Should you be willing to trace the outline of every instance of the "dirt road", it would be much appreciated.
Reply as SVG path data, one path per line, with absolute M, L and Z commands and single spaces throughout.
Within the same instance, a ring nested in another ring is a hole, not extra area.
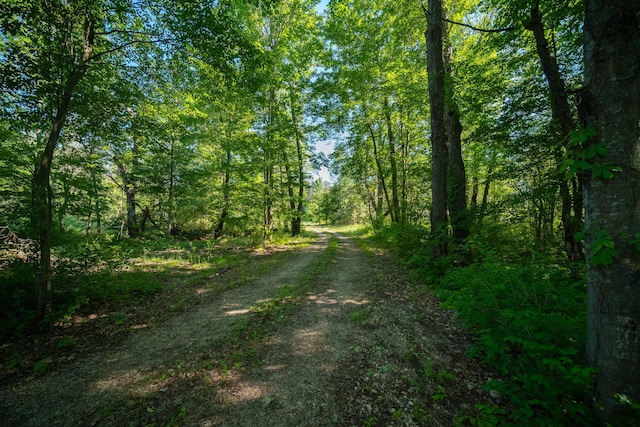
M 382 255 L 365 256 L 351 240 L 337 235 L 338 247 L 326 267 L 316 272 L 313 267 L 320 261 L 329 240 L 329 232 L 319 230 L 319 239 L 268 276 L 231 290 L 154 328 L 140 329 L 110 351 L 87 355 L 59 370 L 0 387 L 0 426 L 160 425 L 231 426 L 453 425 L 461 417 L 473 415 L 474 403 L 492 404 L 491 396 L 481 389 L 490 374 L 463 354 L 471 343 L 450 313 L 440 308 L 435 300 L 410 284 L 406 273 Z M 273 299 L 279 289 L 300 286 L 305 282 L 305 290 L 300 305 L 267 323 L 268 331 L 244 344 L 237 342 L 238 333 L 256 317 L 255 308 Z

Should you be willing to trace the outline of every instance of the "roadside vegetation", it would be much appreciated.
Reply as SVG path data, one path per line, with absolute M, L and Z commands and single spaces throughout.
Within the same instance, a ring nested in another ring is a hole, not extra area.
M 518 253 L 522 243 L 514 240 L 508 233 L 469 241 L 459 252 L 444 258 L 432 259 L 426 230 L 416 227 L 405 228 L 389 227 L 374 230 L 371 226 L 361 227 L 348 226 L 338 229 L 356 239 L 365 252 L 387 251 L 412 270 L 418 280 L 416 294 L 432 289 L 444 305 L 455 312 L 476 339 L 468 353 L 468 357 L 479 358 L 500 376 L 485 385 L 486 390 L 510 402 L 505 406 L 480 405 L 484 425 L 596 425 L 596 420 L 589 406 L 589 393 L 594 370 L 584 365 L 586 318 L 586 287 L 584 278 L 572 279 L 580 267 L 571 265 L 562 257 L 531 251 Z M 619 425 L 633 425 L 630 419 Z
M 53 249 L 55 271 L 53 300 L 55 309 L 45 318 L 36 323 L 36 311 L 31 294 L 34 280 L 31 260 L 23 258 L 19 252 L 6 250 L 2 252 L 4 267 L 0 272 L 0 339 L 2 343 L 0 377 L 38 373 L 42 374 L 56 361 L 63 362 L 71 354 L 118 342 L 136 329 L 153 327 L 167 319 L 225 291 L 249 283 L 252 279 L 266 274 L 295 254 L 296 249 L 307 246 L 317 238 L 314 232 L 305 232 L 295 237 L 278 233 L 268 245 L 251 237 L 237 237 L 214 240 L 206 237 L 194 240 L 183 240 L 155 232 L 148 233 L 137 240 L 119 239 L 111 235 L 94 235 L 87 237 L 71 228 Z M 284 291 L 276 300 L 290 303 L 298 290 L 291 289 L 291 295 Z M 279 303 L 274 306 L 255 307 L 263 316 L 275 310 Z

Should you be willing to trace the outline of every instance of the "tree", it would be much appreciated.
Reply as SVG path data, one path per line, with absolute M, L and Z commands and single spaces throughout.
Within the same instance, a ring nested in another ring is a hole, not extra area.
M 50 182 L 54 152 L 61 139 L 65 125 L 73 113 L 77 113 L 79 105 L 91 103 L 91 98 L 87 95 L 93 86 L 101 87 L 100 79 L 96 77 L 90 84 L 84 85 L 91 71 L 107 68 L 116 73 L 121 72 L 135 61 L 130 51 L 136 46 L 167 41 L 162 35 L 170 29 L 184 46 L 190 41 L 208 53 L 207 57 L 221 69 L 235 67 L 239 59 L 251 49 L 250 44 L 243 44 L 241 25 L 234 25 L 233 2 L 218 2 L 215 7 L 200 7 L 201 4 L 161 2 L 160 7 L 123 0 L 113 2 L 95 1 L 3 2 L 0 17 L 0 30 L 2 37 L 0 57 L 3 90 L 9 95 L 3 101 L 10 100 L 5 110 L 16 116 L 28 116 L 45 129 L 46 135 L 35 170 L 32 185 L 32 230 L 39 243 L 39 265 L 37 277 L 37 318 L 42 319 L 51 309 L 51 294 L 52 199 L 53 195 Z M 175 23 L 174 16 L 181 16 L 180 26 L 173 27 L 167 23 Z M 202 33 L 221 35 L 202 41 Z M 151 16 L 158 10 L 162 10 L 162 16 Z
M 587 0 L 584 27 L 584 86 L 578 97 L 578 105 L 583 126 L 595 134 L 581 148 L 585 150 L 594 149 L 599 155 L 592 157 L 591 174 L 585 176 L 584 194 L 588 297 L 587 361 L 598 369 L 595 384 L 595 402 L 602 423 L 615 424 L 615 419 L 633 411 L 627 402 L 640 403 L 640 250 L 640 145 L 639 141 L 640 97 L 640 33 L 638 18 L 640 7 L 638 2 L 623 0 Z
M 411 216 L 412 201 L 423 200 L 425 182 L 409 172 L 416 167 L 415 160 L 419 157 L 422 163 L 426 136 L 422 124 L 428 107 L 423 101 L 426 92 L 425 87 L 424 51 L 419 30 L 420 11 L 411 1 L 332 1 L 323 33 L 328 41 L 327 57 L 323 64 L 326 69 L 319 74 L 316 89 L 324 103 L 327 128 L 339 135 L 349 134 L 349 138 L 337 138 L 344 148 L 334 159 L 341 172 L 357 180 L 368 194 L 374 213 L 374 225 L 381 226 L 386 222 L 403 223 Z
M 427 21 L 427 30 L 425 34 L 427 46 L 427 62 L 430 112 L 432 157 L 431 162 L 431 192 L 432 196 L 431 225 L 432 235 L 437 239 L 442 239 L 443 230 L 447 223 L 447 137 L 445 125 L 445 70 L 443 56 L 443 28 L 444 24 L 442 2 L 438 0 L 431 0 L 425 13 Z M 443 240 L 439 240 L 433 247 L 433 255 L 437 257 L 446 255 L 447 249 Z

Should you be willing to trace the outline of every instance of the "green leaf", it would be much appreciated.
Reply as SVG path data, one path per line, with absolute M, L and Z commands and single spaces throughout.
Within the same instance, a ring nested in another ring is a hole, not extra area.
M 587 170 L 591 169 L 591 165 L 587 162 L 583 160 L 576 160 L 576 164 L 579 168 L 583 170 Z
M 618 256 L 618 252 L 614 249 L 610 248 L 605 248 L 598 252 L 593 254 L 591 261 L 592 266 L 604 265 L 608 265 L 613 263 L 615 257 Z
M 604 143 L 599 143 L 595 145 L 595 149 L 598 155 L 602 156 L 606 156 L 608 152 L 604 145 Z
M 273 400 L 274 399 L 268 396 L 266 396 L 261 399 L 261 401 L 264 408 L 268 407 L 272 402 Z
M 596 146 L 592 145 L 586 151 L 585 149 L 584 157 L 587 159 L 591 159 L 595 157 L 596 155 Z

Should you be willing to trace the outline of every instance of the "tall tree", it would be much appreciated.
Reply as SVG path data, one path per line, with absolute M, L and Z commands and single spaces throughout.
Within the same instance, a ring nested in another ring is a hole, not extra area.
M 525 28 L 531 31 L 534 36 L 536 47 L 542 70 L 548 83 L 550 101 L 552 113 L 552 125 L 559 125 L 561 137 L 564 141 L 563 146 L 567 145 L 571 134 L 575 129 L 573 114 L 570 105 L 564 80 L 560 72 L 559 66 L 546 35 L 542 12 L 540 6 L 540 0 L 535 0 L 531 7 L 529 20 L 525 21 Z M 582 257 L 582 247 L 579 240 L 575 237 L 582 227 L 582 182 L 579 176 L 574 176 L 568 181 L 562 178 L 559 179 L 559 191 L 562 205 L 561 212 L 561 219 L 563 227 L 565 250 L 570 260 L 577 261 Z M 561 158 L 562 152 L 558 150 L 557 159 Z
M 461 135 L 463 130 L 458 106 L 454 95 L 455 91 L 454 82 L 453 46 L 450 40 L 449 25 L 443 24 L 443 64 L 445 73 L 444 117 L 447 141 L 447 202 L 453 237 L 457 243 L 461 242 L 470 235 L 470 225 L 468 219 L 466 189 L 466 172 L 462 154 L 462 146 Z
M 433 236 L 438 240 L 433 246 L 433 255 L 439 257 L 447 253 L 446 242 L 441 234 L 447 222 L 447 141 L 445 119 L 445 70 L 443 56 L 443 28 L 444 24 L 442 2 L 438 0 L 431 0 L 428 4 L 428 9 L 424 9 L 427 21 L 427 29 L 425 34 L 427 49 L 427 62 L 429 94 L 432 156 L 431 161 L 432 168 L 431 173 L 432 194 L 431 227 Z
M 587 361 L 598 369 L 595 385 L 596 400 L 595 405 L 603 422 L 614 424 L 617 417 L 633 411 L 628 402 L 640 403 L 640 260 L 640 147 L 639 139 L 640 101 L 640 32 L 638 18 L 640 5 L 637 1 L 619 0 L 587 0 L 584 27 L 584 87 L 579 95 L 579 108 L 583 126 L 596 134 L 587 141 L 586 151 L 591 147 L 604 156 L 591 164 L 592 174 L 585 177 L 584 196 L 588 294 Z
M 218 2 L 215 7 L 201 7 L 200 3 L 192 4 L 167 0 L 156 9 L 147 4 L 124 0 L 56 1 L 48 2 L 3 2 L 0 17 L 0 30 L 3 34 L 0 57 L 2 85 L 12 102 L 8 110 L 33 116 L 47 131 L 35 170 L 32 187 L 32 214 L 34 235 L 39 243 L 39 265 L 37 277 L 37 314 L 40 319 L 51 309 L 52 194 L 50 180 L 54 153 L 68 119 L 82 102 L 90 101 L 81 97 L 92 86 L 101 86 L 100 78 L 96 78 L 90 84 L 82 85 L 92 69 L 111 68 L 112 72 L 122 72 L 131 56 L 126 56 L 136 46 L 164 41 L 163 17 L 175 24 L 171 17 L 184 15 L 179 28 L 173 28 L 176 38 L 185 43 L 190 40 L 208 48 L 209 58 L 221 68 L 236 66 L 236 61 L 250 49 L 241 42 L 241 27 L 230 23 L 235 19 L 230 2 Z M 220 37 L 209 37 L 203 42 L 194 31 L 195 27 L 202 33 L 224 35 Z M 111 67 L 116 57 L 120 58 L 120 68 Z M 162 16 L 151 16 L 161 9 Z M 196 19 L 198 26 L 191 26 Z

